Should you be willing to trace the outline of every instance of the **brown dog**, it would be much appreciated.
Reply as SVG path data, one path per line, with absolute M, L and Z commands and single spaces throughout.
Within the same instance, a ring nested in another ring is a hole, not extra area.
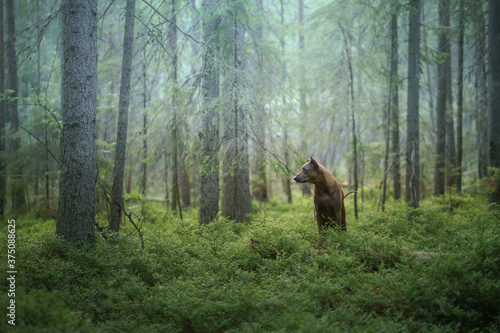
M 327 169 L 312 158 L 306 158 L 308 163 L 304 164 L 301 170 L 293 179 L 298 183 L 303 183 L 307 182 L 313 184 L 313 194 L 315 213 L 318 229 L 319 238 L 318 239 L 318 248 L 322 244 L 322 234 L 325 229 L 331 226 L 332 222 L 336 224 L 340 230 L 346 231 L 346 216 L 344 202 L 346 196 L 357 191 L 351 191 L 344 195 L 343 191 L 340 185 Z

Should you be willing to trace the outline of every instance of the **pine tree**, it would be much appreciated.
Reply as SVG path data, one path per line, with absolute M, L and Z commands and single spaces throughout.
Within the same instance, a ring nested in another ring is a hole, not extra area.
M 419 206 L 419 154 L 419 63 L 420 53 L 419 49 L 420 45 L 420 24 L 421 0 L 410 0 L 409 13 L 409 40 L 408 55 L 409 59 L 408 64 L 408 89 L 407 112 L 407 128 L 406 151 L 406 188 L 405 199 L 409 206 L 415 208 Z
M 220 24 L 220 20 L 217 14 L 218 5 L 216 0 L 202 0 L 202 12 L 204 16 L 203 29 L 203 41 L 207 45 L 204 60 L 204 68 L 201 91 L 202 89 L 203 104 L 201 142 L 201 156 L 200 195 L 199 224 L 206 224 L 213 220 L 217 215 L 218 211 L 219 191 L 219 168 L 218 164 L 219 140 L 219 119 L 217 107 L 217 100 L 219 96 L 219 75 L 215 57 L 216 57 L 215 50 L 217 47 L 217 30 Z
M 95 153 L 97 78 L 97 0 L 63 0 L 62 5 L 62 44 L 63 48 L 62 69 L 62 87 L 61 110 L 63 126 L 62 139 L 60 194 L 56 234 L 69 241 L 76 242 L 88 242 L 93 240 L 95 223 Z
M 130 85 L 132 69 L 133 46 L 134 28 L 135 0 L 127 0 L 126 8 L 124 36 L 122 66 L 122 72 L 120 92 L 118 124 L 113 184 L 111 195 L 110 222 L 110 230 L 118 232 L 119 228 L 121 214 L 124 203 L 123 196 L 123 190 L 124 176 L 126 157 L 126 147 L 128 123 L 128 112 L 130 101 Z

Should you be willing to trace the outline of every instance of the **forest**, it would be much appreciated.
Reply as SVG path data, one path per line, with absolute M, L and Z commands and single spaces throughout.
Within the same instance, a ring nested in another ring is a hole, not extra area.
M 500 332 L 500 87 L 500 0 L 69 0 L 0 0 L 0 227 L 2 332 Z M 324 210 L 340 200 L 345 225 Z M 324 204 L 324 184 L 338 184 L 342 200 L 332 194 Z M 324 181 L 331 178 L 312 178 L 310 171 L 327 170 L 337 181 Z

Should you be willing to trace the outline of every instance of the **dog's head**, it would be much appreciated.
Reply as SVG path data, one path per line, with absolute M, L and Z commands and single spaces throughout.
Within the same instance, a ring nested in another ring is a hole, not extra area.
M 319 166 L 318 162 L 311 157 L 309 158 L 306 157 L 307 163 L 303 165 L 300 172 L 295 176 L 292 178 L 298 183 L 313 182 L 316 178 L 318 170 L 319 170 Z

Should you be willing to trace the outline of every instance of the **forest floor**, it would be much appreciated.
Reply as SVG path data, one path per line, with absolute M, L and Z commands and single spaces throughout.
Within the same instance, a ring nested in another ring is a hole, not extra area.
M 111 245 L 97 232 L 95 245 L 79 248 L 68 245 L 55 237 L 55 221 L 38 219 L 27 215 L 16 219 L 16 234 L 15 329 L 7 323 L 8 285 L 1 283 L 0 300 L 3 309 L 0 331 L 39 332 L 368 332 L 431 332 L 500 331 L 500 211 L 487 206 L 485 198 L 456 197 L 452 201 L 444 199 L 421 202 L 421 208 L 414 212 L 401 202 L 389 203 L 384 213 L 366 203 L 362 204 L 358 220 L 353 217 L 352 200 L 347 199 L 348 229 L 346 233 L 328 232 L 323 250 L 316 252 L 317 233 L 312 214 L 312 201 L 296 194 L 292 205 L 275 198 L 266 204 L 254 205 L 254 212 L 248 223 L 236 223 L 220 218 L 205 227 L 198 227 L 197 209 L 186 211 L 182 222 L 158 202 L 147 204 L 146 216 L 142 225 L 145 250 L 141 249 L 138 235 L 126 236 L 135 230 L 129 221 L 124 224 L 118 238 Z M 2 255 L 1 275 L 6 282 L 7 256 Z M 426 259 L 414 259 L 414 252 L 433 253 Z M 5 235 L 0 245 L 1 254 L 7 253 L 7 239 Z M 8 233 L 2 223 L 2 236 Z M 105 216 L 98 216 L 104 223 Z

